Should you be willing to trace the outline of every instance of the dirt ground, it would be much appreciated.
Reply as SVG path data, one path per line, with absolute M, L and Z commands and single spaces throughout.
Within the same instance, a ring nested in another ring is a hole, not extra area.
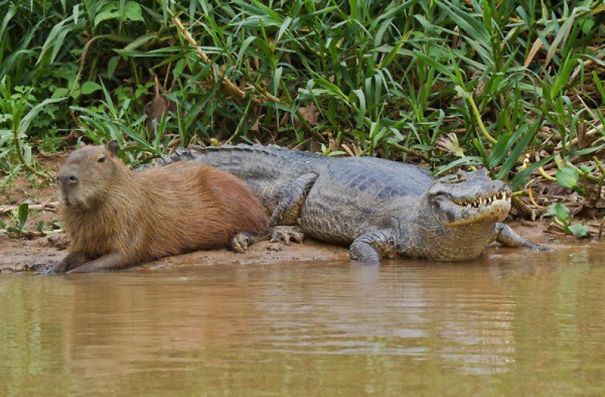
M 221 264 L 246 265 L 255 265 L 282 262 L 317 261 L 345 261 L 349 259 L 347 248 L 323 243 L 311 240 L 305 240 L 303 244 L 293 243 L 287 246 L 280 243 L 261 242 L 251 247 L 249 251 L 243 254 L 235 254 L 225 249 L 209 251 L 201 251 L 164 258 L 139 266 L 135 270 L 155 270 L 186 266 L 193 266 Z M 47 236 L 31 239 L 18 239 L 0 238 L 0 272 L 34 272 L 43 271 L 61 259 L 67 253 L 66 249 L 69 242 L 68 237 L 62 233 L 56 233 Z M 546 226 L 543 222 L 534 222 L 530 223 L 512 222 L 511 226 L 526 237 L 538 242 L 555 248 L 576 240 L 571 237 L 542 232 Z M 486 254 L 495 251 L 495 247 L 488 247 Z
M 337 261 L 348 260 L 348 252 L 346 248 L 311 241 L 307 241 L 302 244 L 294 243 L 288 246 L 280 243 L 261 242 L 251 247 L 249 251 L 243 254 L 236 254 L 225 249 L 209 251 L 201 251 L 164 258 L 146 264 L 139 267 L 141 269 L 165 269 L 180 266 L 188 266 L 222 264 L 247 265 L 280 262 L 315 261 Z M 67 254 L 66 247 L 67 237 L 62 234 L 50 237 L 46 237 L 30 240 L 4 239 L 0 240 L 0 272 L 6 272 L 43 271 L 61 259 Z

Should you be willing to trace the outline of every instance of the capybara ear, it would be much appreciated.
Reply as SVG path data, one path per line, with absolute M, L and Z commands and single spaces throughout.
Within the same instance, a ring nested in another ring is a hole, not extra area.
M 106 148 L 116 157 L 119 152 L 120 148 L 119 144 L 116 140 L 112 140 L 106 144 Z

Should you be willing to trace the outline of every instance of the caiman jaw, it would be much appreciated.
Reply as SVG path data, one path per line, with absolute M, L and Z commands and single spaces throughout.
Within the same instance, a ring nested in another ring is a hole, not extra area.
M 506 191 L 500 191 L 491 195 L 481 197 L 471 200 L 463 200 L 451 198 L 450 201 L 454 208 L 450 208 L 448 212 L 449 225 L 453 226 L 465 224 L 482 220 L 486 221 L 491 220 L 495 222 L 503 220 L 509 212 L 511 205 L 511 200 Z
M 481 197 L 471 201 L 452 199 L 453 202 L 459 206 L 470 208 L 486 208 L 492 205 L 501 205 L 506 204 L 510 205 L 510 197 L 507 197 L 507 193 L 504 191 L 495 193 L 491 196 L 485 197 Z

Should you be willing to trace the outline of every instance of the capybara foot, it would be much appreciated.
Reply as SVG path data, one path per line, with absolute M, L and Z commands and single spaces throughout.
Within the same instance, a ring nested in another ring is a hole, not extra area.
M 270 242 L 282 242 L 288 246 L 292 240 L 298 243 L 302 243 L 304 238 L 304 234 L 299 227 L 295 226 L 277 226 L 273 228 Z
M 73 252 L 75 253 L 70 253 L 61 261 L 57 263 L 41 273 L 43 274 L 64 273 L 81 265 L 87 262 L 91 259 L 87 254 L 80 252 Z
M 230 246 L 231 250 L 237 253 L 244 253 L 249 247 L 252 243 L 253 233 L 247 232 L 240 232 L 231 239 Z
M 233 251 L 237 253 L 244 253 L 252 245 L 260 241 L 267 240 L 269 239 L 269 235 L 264 233 L 258 234 L 251 232 L 241 232 L 233 237 L 228 247 Z

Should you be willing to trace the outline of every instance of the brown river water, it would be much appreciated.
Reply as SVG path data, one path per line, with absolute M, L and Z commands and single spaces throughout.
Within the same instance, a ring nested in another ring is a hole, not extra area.
M 0 396 L 121 395 L 125 396 L 316 395 L 377 395 L 381 396 L 440 395 L 605 395 L 605 244 L 590 242 L 560 248 L 551 253 L 495 248 L 475 262 L 452 264 L 405 260 L 387 262 L 380 266 L 365 266 L 344 262 L 297 262 L 250 265 L 204 265 L 98 274 L 43 276 L 28 274 L 0 274 Z

